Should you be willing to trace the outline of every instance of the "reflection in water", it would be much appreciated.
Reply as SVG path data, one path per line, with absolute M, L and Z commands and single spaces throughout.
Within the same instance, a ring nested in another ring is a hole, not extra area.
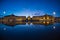
M 6 28 L 3 28 L 3 30 L 6 30 Z
M 9 39 L 14 40 L 33 40 L 31 39 L 35 40 L 39 40 L 42 39 L 40 40 L 47 39 L 45 40 L 54 39 L 58 39 L 58 38 L 60 34 L 60 23 L 55 23 L 52 25 L 48 24 L 50 25 L 46 26 L 42 24 L 32 24 L 31 22 L 30 26 L 27 22 L 25 25 L 15 25 L 14 27 L 12 26 L 7 26 L 3 24 L 0 24 L 0 34 L 3 39 L 1 40 L 11 40 Z
M 53 26 L 53 30 L 54 29 L 57 27 Z
M 26 25 L 27 22 L 30 26 L 31 22 L 33 25 L 39 24 L 44 25 L 48 25 L 52 24 L 57 23 L 59 22 L 60 24 L 60 17 L 53 17 L 52 15 L 48 15 L 46 14 L 42 16 L 33 16 L 32 19 L 29 15 L 26 19 L 26 16 L 16 16 L 12 14 L 12 15 L 5 16 L 2 18 L 0 18 L 0 23 L 11 26 L 20 25 Z
M 29 24 L 37 25 L 41 25 L 39 24 L 43 25 L 47 25 L 45 26 L 49 25 L 53 25 L 55 23 L 60 23 L 60 22 L 56 22 L 48 21 L 34 21 L 30 22 L 32 21 L 27 22 L 21 21 L 14 21 L 16 22 L 11 22 L 5 23 L 7 22 L 2 22 L 1 24 L 9 25 L 10 26 L 21 25 L 27 25 L 25 24 L 31 25 Z

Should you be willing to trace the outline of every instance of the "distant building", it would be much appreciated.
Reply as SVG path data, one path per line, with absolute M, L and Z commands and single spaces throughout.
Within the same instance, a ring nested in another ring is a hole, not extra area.
M 10 25 L 23 24 L 27 24 L 25 23 L 31 24 L 29 23 L 36 24 L 45 24 L 43 25 L 53 24 L 55 22 L 60 22 L 60 17 L 54 17 L 50 15 L 44 14 L 46 15 L 40 16 L 33 16 L 32 19 L 29 15 L 26 19 L 26 16 L 16 16 L 12 14 L 12 15 L 5 16 L 2 18 L 0 18 L 0 23 L 7 24 L 5 25 Z
M 60 22 L 60 17 L 55 17 L 54 21 L 55 19 L 55 22 Z
M 0 18 L 0 22 L 4 24 L 13 25 L 18 24 L 22 24 L 23 23 L 24 25 L 26 18 L 25 16 L 16 16 L 12 14 L 12 15 L 5 16 L 2 18 Z
M 54 17 L 50 15 L 44 14 L 46 15 L 40 16 L 34 16 L 33 15 L 32 20 L 43 21 L 43 20 L 46 21 L 54 21 Z

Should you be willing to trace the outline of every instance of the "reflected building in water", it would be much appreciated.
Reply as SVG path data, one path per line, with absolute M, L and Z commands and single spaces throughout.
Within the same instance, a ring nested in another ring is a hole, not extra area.
M 19 25 L 21 24 L 26 25 L 26 23 L 31 24 L 31 23 L 34 24 L 40 24 L 47 25 L 52 24 L 56 22 L 60 22 L 60 17 L 56 17 L 49 15 L 46 14 L 42 16 L 33 16 L 32 19 L 29 15 L 26 19 L 26 16 L 16 16 L 12 14 L 12 15 L 5 16 L 2 18 L 0 18 L 0 23 L 12 26 L 20 24 Z

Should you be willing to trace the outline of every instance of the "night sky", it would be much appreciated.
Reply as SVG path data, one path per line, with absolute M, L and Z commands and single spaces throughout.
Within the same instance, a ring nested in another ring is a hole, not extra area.
M 19 16 L 40 16 L 46 14 L 53 15 L 53 12 L 57 13 L 53 16 L 60 16 L 60 0 L 0 0 L 0 15 L 2 16 L 9 15 L 13 14 Z

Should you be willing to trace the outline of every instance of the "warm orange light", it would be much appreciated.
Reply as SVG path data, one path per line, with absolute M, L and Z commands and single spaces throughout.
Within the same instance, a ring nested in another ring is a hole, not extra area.
M 28 16 L 28 20 L 30 20 L 30 16 Z
M 46 23 L 49 24 L 49 22 Z
M 23 21 L 21 20 L 23 19 L 19 18 L 15 20 L 20 21 L 18 20 Z
M 45 17 L 42 18 L 45 19 Z
M 49 19 L 49 17 L 46 18 Z
M 45 24 L 45 20 L 43 23 Z

